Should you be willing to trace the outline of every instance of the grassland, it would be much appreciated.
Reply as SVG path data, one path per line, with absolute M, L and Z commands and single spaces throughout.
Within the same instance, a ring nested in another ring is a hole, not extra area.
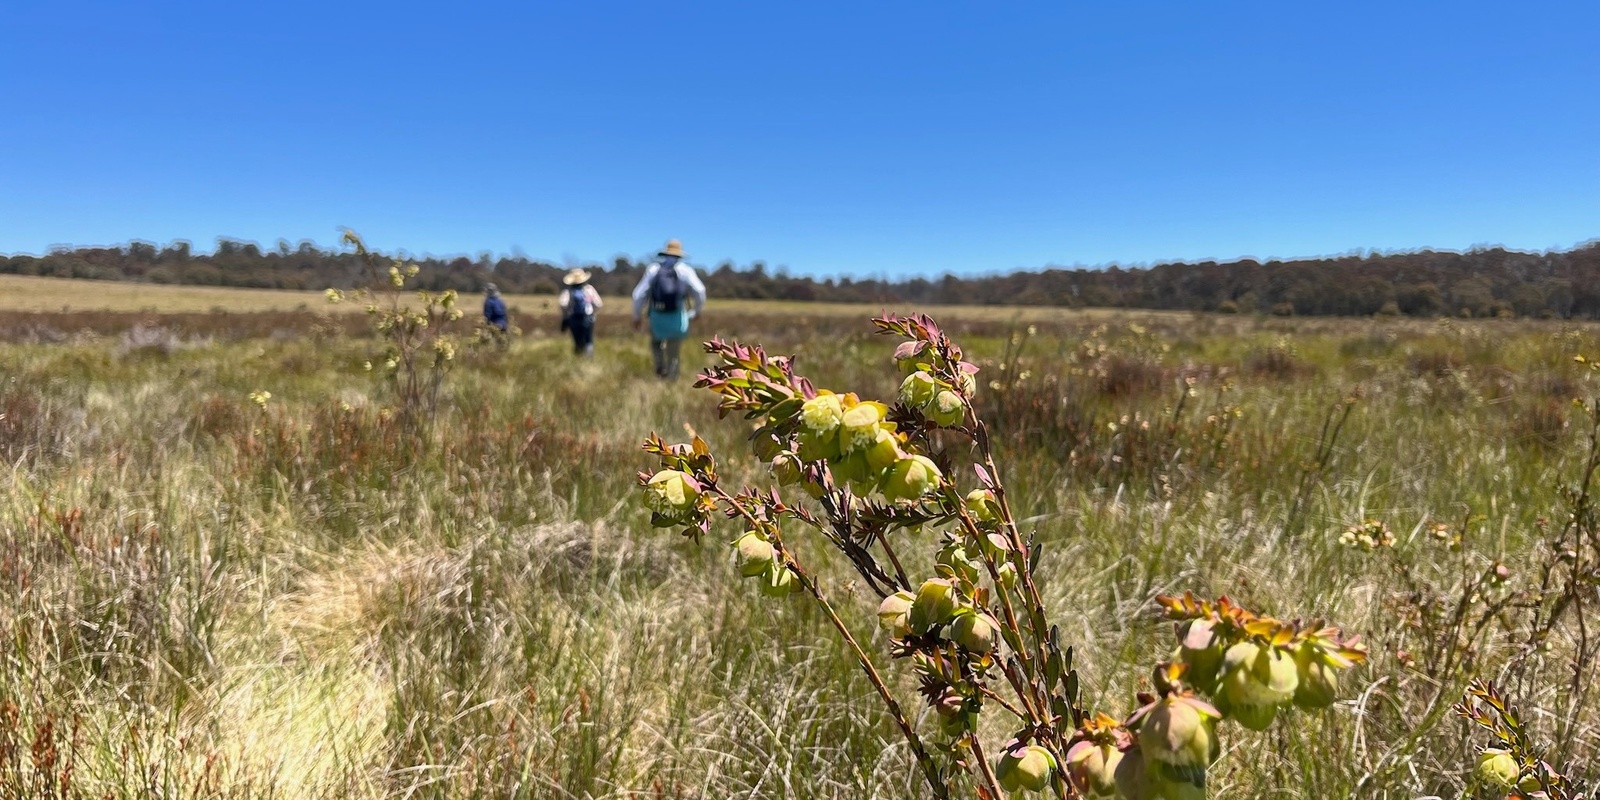
M 418 443 L 396 425 L 385 388 L 361 367 L 380 345 L 313 295 L 176 289 L 124 302 L 122 284 L 0 283 L 0 453 L 9 467 L 0 508 L 0 634 L 0 797 L 911 797 L 923 794 L 903 743 L 814 607 L 757 595 L 730 569 L 722 534 L 700 545 L 649 529 L 633 488 L 643 436 L 704 434 L 736 475 L 756 480 L 738 424 L 718 422 L 710 395 L 650 378 L 646 349 L 610 312 L 594 360 L 574 360 L 535 298 L 511 298 L 525 332 L 504 352 L 463 352 L 431 434 Z M 1295 715 L 1268 734 L 1229 733 L 1211 795 L 1222 798 L 1462 796 L 1479 737 L 1446 711 L 1471 676 L 1500 678 L 1562 766 L 1592 781 L 1600 755 L 1600 708 L 1592 663 L 1572 664 L 1581 636 L 1570 624 L 1529 650 L 1525 617 L 1509 599 L 1534 590 L 1570 506 L 1562 490 L 1583 480 L 1590 423 L 1571 401 L 1598 393 L 1578 354 L 1600 354 L 1600 329 L 1565 323 L 1299 319 L 935 308 L 983 368 L 982 395 L 1020 512 L 1046 548 L 1040 575 L 1082 669 L 1088 704 L 1120 717 L 1172 638 L 1150 611 L 1159 592 L 1228 593 L 1269 614 L 1324 617 L 1364 636 L 1374 656 L 1325 715 Z M 890 398 L 898 379 L 862 308 L 728 304 L 709 310 L 696 334 L 720 334 L 799 354 L 799 369 L 822 385 Z M 808 553 L 857 634 L 910 697 L 913 682 L 884 654 L 884 639 L 847 566 L 820 550 Z M 1370 519 L 1388 526 L 1395 544 L 1369 552 L 1341 544 L 1339 534 Z M 1498 563 L 1508 574 L 1492 586 L 1474 580 Z

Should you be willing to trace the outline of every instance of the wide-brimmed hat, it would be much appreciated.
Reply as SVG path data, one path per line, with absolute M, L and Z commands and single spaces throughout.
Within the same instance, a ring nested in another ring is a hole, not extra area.
M 671 256 L 680 258 L 684 257 L 684 253 L 682 245 L 680 241 L 675 239 L 667 240 L 666 246 L 657 254 L 660 256 Z
M 580 268 L 575 268 L 568 271 L 562 280 L 564 284 L 570 286 L 583 284 L 588 282 L 591 276 L 589 272 Z
M 486 294 L 498 294 L 499 290 L 495 283 L 487 283 L 484 290 Z

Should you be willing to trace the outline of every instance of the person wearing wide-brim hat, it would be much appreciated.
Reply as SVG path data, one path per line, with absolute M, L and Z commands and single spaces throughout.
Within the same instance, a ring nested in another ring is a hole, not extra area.
M 636 330 L 641 327 L 643 314 L 648 306 L 652 354 L 657 376 L 666 379 L 677 378 L 679 371 L 679 357 L 682 341 L 688 334 L 690 322 L 705 306 L 706 290 L 695 270 L 684 261 L 685 254 L 681 243 L 676 239 L 668 241 L 658 254 L 658 260 L 649 265 L 633 293 L 633 325 Z
M 575 268 L 568 271 L 563 277 L 564 288 L 558 296 L 558 305 L 561 311 L 563 330 L 569 332 L 573 338 L 575 355 L 592 356 L 596 311 L 604 304 L 597 292 L 589 283 L 591 275 L 587 270 Z

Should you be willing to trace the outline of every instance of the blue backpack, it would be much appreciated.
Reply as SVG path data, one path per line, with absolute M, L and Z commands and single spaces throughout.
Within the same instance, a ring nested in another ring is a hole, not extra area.
M 568 287 L 568 302 L 566 308 L 566 317 L 570 320 L 582 320 L 594 316 L 595 312 L 594 306 L 588 295 L 584 290 L 584 285 Z
M 652 311 L 674 312 L 679 310 L 682 303 L 684 290 L 683 283 L 678 273 L 677 265 L 661 266 L 652 280 L 649 293 Z

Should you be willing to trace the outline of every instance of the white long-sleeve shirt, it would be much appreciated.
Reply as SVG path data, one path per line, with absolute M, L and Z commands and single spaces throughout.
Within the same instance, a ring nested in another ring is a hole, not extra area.
M 583 284 L 581 291 L 589 300 L 593 308 L 597 309 L 603 306 L 603 302 L 598 293 L 591 285 Z M 564 287 L 558 294 L 557 304 L 560 310 L 564 313 L 569 305 L 570 301 L 570 292 Z
M 692 319 L 706 304 L 706 288 L 694 269 L 680 260 L 674 266 L 680 281 L 685 288 L 687 296 L 693 299 L 692 306 L 689 310 L 689 315 Z M 658 261 L 650 264 L 632 294 L 634 319 L 640 319 L 649 301 L 650 285 L 662 266 Z

